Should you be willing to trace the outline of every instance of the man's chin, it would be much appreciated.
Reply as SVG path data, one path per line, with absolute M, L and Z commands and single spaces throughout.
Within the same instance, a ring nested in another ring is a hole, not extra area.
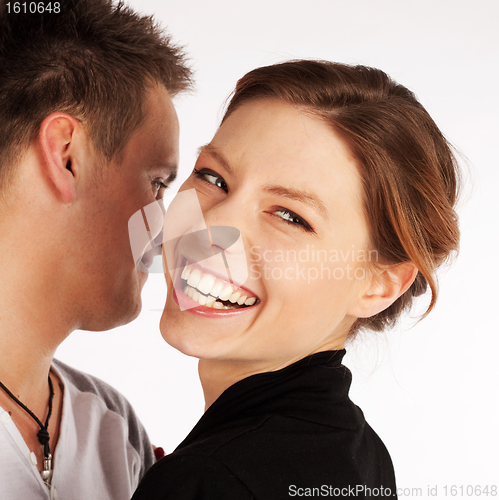
M 120 326 L 126 325 L 138 317 L 142 308 L 142 302 L 140 290 L 136 290 L 136 293 L 125 296 L 121 295 L 114 298 L 116 300 L 101 302 L 95 307 L 91 315 L 87 315 L 86 321 L 78 329 L 90 331 L 104 331 L 113 329 Z
M 142 308 L 142 301 L 141 292 L 148 278 L 148 273 L 144 273 L 137 270 L 133 270 L 126 278 L 114 283 L 112 287 L 103 287 L 99 289 L 98 293 L 94 293 L 91 300 L 92 304 L 91 308 L 86 310 L 86 314 L 79 329 L 91 331 L 104 331 L 128 324 L 139 316 Z

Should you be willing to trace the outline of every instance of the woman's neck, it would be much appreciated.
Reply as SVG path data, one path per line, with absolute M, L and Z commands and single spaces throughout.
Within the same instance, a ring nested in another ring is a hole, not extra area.
M 316 352 L 333 349 L 334 350 L 343 348 L 343 346 L 324 348 L 292 358 L 276 360 L 265 360 L 247 361 L 199 359 L 198 371 L 205 399 L 205 411 L 217 400 L 224 391 L 239 381 L 256 374 L 277 371 L 286 367 Z
M 225 390 L 239 381 L 252 375 L 258 372 L 250 367 L 245 367 L 243 363 L 218 361 L 219 360 L 209 360 L 199 359 L 198 371 L 205 399 L 205 412 Z

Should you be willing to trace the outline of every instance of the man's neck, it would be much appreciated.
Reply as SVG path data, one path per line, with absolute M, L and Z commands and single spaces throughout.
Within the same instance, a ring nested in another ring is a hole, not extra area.
M 0 380 L 10 391 L 36 414 L 43 413 L 47 401 L 48 385 L 47 381 L 54 350 L 41 347 L 40 343 L 29 345 L 19 334 L 15 333 L 10 338 L 0 334 Z M 2 325 L 0 320 L 0 330 L 4 331 Z
M 0 335 L 0 380 L 11 393 L 37 417 L 44 425 L 47 421 L 50 405 L 52 409 L 48 427 L 50 448 L 50 452 L 54 455 L 56 450 L 61 427 L 63 392 L 63 386 L 56 372 L 50 374 L 54 394 L 52 398 L 48 380 L 54 349 L 45 346 L 45 350 L 39 341 L 29 345 L 25 342 L 26 338 L 17 341 L 4 335 Z M 36 455 L 38 471 L 42 470 L 44 462 L 44 448 L 38 438 L 39 424 L 4 390 L 0 388 L 0 408 L 8 412 L 30 451 Z
M 63 307 L 62 301 L 57 299 L 54 284 L 49 280 L 42 286 L 47 277 L 32 265 L 30 269 L 29 259 L 26 266 L 7 265 L 0 270 L 0 302 L 2 306 L 0 310 L 0 380 L 12 394 L 24 404 L 44 423 L 48 414 L 48 404 L 50 397 L 48 378 L 53 357 L 58 346 L 71 331 Z M 0 406 L 9 413 L 29 449 L 36 454 L 39 471 L 43 465 L 43 448 L 37 437 L 39 426 L 4 390 L 0 389 Z M 53 409 L 49 424 L 50 444 L 51 452 L 55 453 L 61 421 L 63 392 L 56 374 L 51 374 L 55 395 L 52 401 Z M 24 268 L 29 272 L 29 276 L 23 275 Z M 4 255 L 0 250 L 0 256 Z
M 50 239 L 53 234 L 46 221 L 57 222 L 49 218 L 43 220 L 35 199 L 29 213 L 16 212 L 14 205 L 6 213 L 0 203 L 0 260 L 2 264 L 0 268 L 0 382 L 44 424 L 49 412 L 49 402 L 52 398 L 52 414 L 48 426 L 51 454 L 55 452 L 61 424 L 63 393 L 62 383 L 55 373 L 51 374 L 55 397 L 50 398 L 50 389 L 48 381 L 52 359 L 59 344 L 78 326 L 71 311 L 70 293 L 63 288 L 67 281 L 60 279 L 60 256 L 53 254 L 58 242 Z M 40 429 L 36 421 L 13 400 L 4 390 L 0 389 L 0 407 L 8 412 L 28 447 L 36 455 L 39 471 L 43 467 L 44 449 L 37 436 Z
M 48 375 L 53 356 L 58 346 L 72 331 L 64 313 L 62 301 L 58 300 L 53 277 L 50 279 L 29 262 L 22 267 L 9 262 L 7 256 L 0 271 L 0 281 L 2 285 L 0 292 L 0 373 L 0 380 L 11 392 L 36 413 L 36 409 L 44 409 L 47 403 L 48 387 L 47 383 Z M 0 256 L 4 255 L 0 248 Z

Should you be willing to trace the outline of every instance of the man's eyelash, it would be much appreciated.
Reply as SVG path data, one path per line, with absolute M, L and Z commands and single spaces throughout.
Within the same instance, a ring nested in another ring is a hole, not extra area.
M 158 189 L 165 189 L 169 186 L 166 184 L 162 181 L 158 179 L 154 179 L 152 182 L 158 186 Z

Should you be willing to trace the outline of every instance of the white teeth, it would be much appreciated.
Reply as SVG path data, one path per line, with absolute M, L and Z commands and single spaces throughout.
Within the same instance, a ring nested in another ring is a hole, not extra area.
M 190 265 L 186 265 L 183 270 L 181 276 L 182 279 L 187 280 L 189 277 L 191 270 L 189 266 Z
M 212 289 L 214 284 L 215 284 L 216 278 L 213 276 L 209 274 L 203 274 L 203 275 L 196 287 L 199 291 L 206 295 L 209 294 Z
M 217 279 L 211 290 L 211 291 L 206 292 L 215 297 L 218 297 L 224 288 L 226 284 L 224 281 Z
M 193 290 L 191 297 L 194 301 L 199 302 L 199 299 L 201 295 L 199 291 L 197 290 Z
M 234 287 L 222 280 L 218 279 L 214 276 L 208 273 L 202 273 L 199 269 L 194 268 L 190 265 L 186 265 L 182 272 L 181 278 L 187 281 L 188 285 L 198 289 L 202 293 L 205 295 L 209 294 L 216 298 L 223 297 L 221 300 L 227 300 L 234 291 Z
M 224 300 L 228 300 L 231 295 L 232 295 L 233 291 L 233 287 L 231 284 L 227 284 L 220 294 L 219 295 L 219 299 L 223 301 Z
M 195 268 L 190 265 L 186 265 L 182 272 L 181 279 L 186 280 L 189 286 L 184 287 L 183 293 L 201 305 L 217 309 L 233 309 L 233 307 L 222 304 L 221 301 L 229 301 L 234 304 L 250 306 L 254 305 L 257 301 L 257 297 L 249 297 L 243 293 L 243 289 L 235 290 L 234 286 L 223 281 L 207 273 L 202 273 L 199 269 Z
M 196 288 L 199 283 L 201 279 L 201 272 L 198 268 L 194 268 L 188 278 L 187 282 L 190 286 Z
M 236 303 L 240 296 L 241 296 L 241 292 L 242 291 L 238 290 L 231 295 L 228 300 L 233 303 Z

